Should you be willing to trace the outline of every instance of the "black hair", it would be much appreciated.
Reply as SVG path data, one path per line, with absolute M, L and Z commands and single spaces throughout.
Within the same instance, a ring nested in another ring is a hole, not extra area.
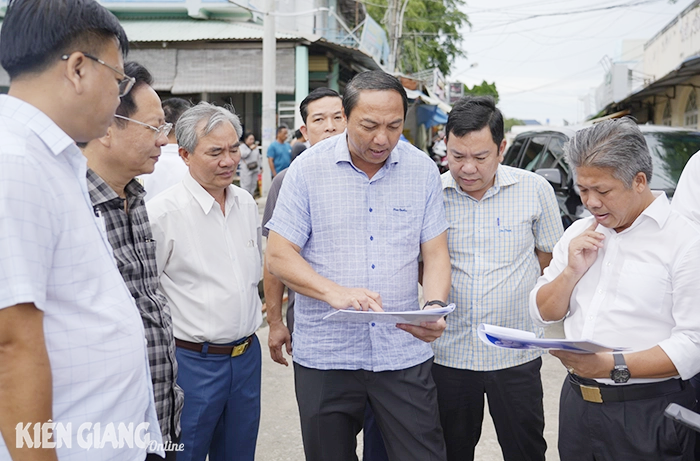
M 165 117 L 165 121 L 172 124 L 175 128 L 177 121 L 184 112 L 193 105 L 187 100 L 180 98 L 174 97 L 162 101 L 162 107 L 164 111 Z
M 397 92 L 402 98 L 404 112 L 403 115 L 405 121 L 408 106 L 408 102 L 406 93 L 399 79 L 385 72 L 376 70 L 378 71 L 366 71 L 358 74 L 350 80 L 346 86 L 343 99 L 343 106 L 346 117 L 349 119 L 352 110 L 356 105 L 362 90 L 392 90 Z
M 491 133 L 492 138 L 495 144 L 499 147 L 504 137 L 504 122 L 502 112 L 496 107 L 495 100 L 490 96 L 467 96 L 458 100 L 454 105 L 449 115 L 445 128 L 445 138 L 446 140 L 453 134 L 458 137 L 462 137 L 469 133 L 481 130 L 488 125 Z
M 9 0 L 0 35 L 0 63 L 8 73 L 11 79 L 23 74 L 41 72 L 64 54 L 80 51 L 99 56 L 110 39 L 116 38 L 125 57 L 128 51 L 128 39 L 121 25 L 115 16 L 95 0 Z
M 303 135 L 299 129 L 296 129 L 294 133 L 294 138 L 299 139 L 303 139 L 304 136 Z
M 276 135 L 279 135 L 283 130 L 288 129 L 287 125 L 283 124 L 279 125 L 276 132 Z
M 246 131 L 241 138 L 240 137 L 241 142 L 245 143 L 245 141 L 248 137 L 252 135 L 254 136 L 254 133 L 250 131 Z
M 135 90 L 142 85 L 152 85 L 153 81 L 153 77 L 147 69 L 138 63 L 133 61 L 131 61 L 124 64 L 124 73 L 129 76 L 135 78 L 135 82 L 133 87 L 129 93 L 121 97 L 119 105 L 115 113 L 125 117 L 131 117 L 138 109 L 133 97 Z M 115 123 L 119 126 L 124 126 L 127 122 L 126 120 L 115 118 Z
M 326 87 L 321 87 L 311 91 L 301 103 L 299 108 L 300 114 L 304 124 L 308 123 L 307 122 L 308 112 L 308 106 L 311 102 L 327 97 L 336 97 L 342 100 L 342 98 L 336 91 Z

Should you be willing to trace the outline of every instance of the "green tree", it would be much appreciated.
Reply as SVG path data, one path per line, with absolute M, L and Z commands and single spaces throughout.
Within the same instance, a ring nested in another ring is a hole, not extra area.
M 471 89 L 466 85 L 464 85 L 464 89 L 465 95 L 480 96 L 492 96 L 497 104 L 499 100 L 499 94 L 497 90 L 495 82 L 490 84 L 484 80 L 480 85 L 474 85 Z
M 465 4 L 464 0 L 408 0 L 403 20 L 403 30 L 397 60 L 398 70 L 408 74 L 423 70 L 437 67 L 445 75 L 449 74 L 451 65 L 457 57 L 466 56 L 461 47 L 462 39 L 458 31 L 464 26 L 470 24 L 466 14 L 460 11 L 459 7 Z M 367 12 L 386 29 L 387 25 L 385 18 L 388 4 L 387 0 L 372 0 L 372 3 L 365 3 Z
M 521 120 L 514 118 L 506 118 L 504 121 L 504 130 L 506 133 L 510 131 L 513 126 L 520 125 L 525 125 L 525 123 Z

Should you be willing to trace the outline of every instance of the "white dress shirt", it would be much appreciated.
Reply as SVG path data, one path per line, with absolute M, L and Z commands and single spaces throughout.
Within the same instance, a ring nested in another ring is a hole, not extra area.
M 604 247 L 598 251 L 597 259 L 580 280 L 572 292 L 568 314 L 564 320 L 565 338 L 591 340 L 610 346 L 625 347 L 631 352 L 645 350 L 659 345 L 668 356 L 683 379 L 689 379 L 700 371 L 700 231 L 692 222 L 671 208 L 664 192 L 655 192 L 656 199 L 642 213 L 629 228 L 619 233 L 599 225 L 595 231 L 605 234 Z M 593 216 L 576 221 L 565 233 L 554 249 L 553 260 L 530 294 L 530 314 L 537 323 L 544 325 L 551 323 L 543 321 L 536 304 L 537 291 L 558 276 L 567 265 L 569 242 L 592 224 Z M 633 378 L 628 383 L 655 381 Z M 602 383 L 613 384 L 610 379 L 597 379 Z
M 53 393 L 52 420 L 66 427 L 71 424 L 71 449 L 64 444 L 57 451 L 59 460 L 144 460 L 146 450 L 135 446 L 115 448 L 109 442 L 102 448 L 91 446 L 89 450 L 80 446 L 78 429 L 84 423 L 117 429 L 120 423 L 138 425 L 144 422 L 150 423 L 148 431 L 151 440 L 161 441 L 161 435 L 154 405 L 143 326 L 138 310 L 114 262 L 111 247 L 94 213 L 88 193 L 86 177 L 86 159 L 70 137 L 36 107 L 4 94 L 0 99 L 0 252 L 0 310 L 22 303 L 32 303 L 43 312 L 44 337 L 50 361 Z M 0 436 L 0 461 L 11 458 Z M 14 437 L 6 443 L 16 444 Z
M 188 173 L 181 182 L 146 204 L 154 238 L 157 242 L 156 253 L 161 289 L 171 305 L 175 338 L 198 343 L 207 342 L 219 344 L 232 342 L 253 334 L 262 322 L 261 305 L 258 290 L 262 267 L 261 244 L 261 229 L 257 204 L 249 193 L 233 185 L 226 189 L 225 215 L 213 197 Z
M 171 143 L 161 147 L 161 154 L 152 173 L 139 176 L 142 181 L 147 194 L 145 198 L 146 202 L 150 201 L 163 191 L 180 182 L 187 175 L 189 170 L 187 166 L 180 156 L 177 143 Z
M 681 175 L 672 199 L 672 209 L 676 210 L 696 223 L 700 223 L 700 154 L 696 153 L 690 159 L 684 168 Z

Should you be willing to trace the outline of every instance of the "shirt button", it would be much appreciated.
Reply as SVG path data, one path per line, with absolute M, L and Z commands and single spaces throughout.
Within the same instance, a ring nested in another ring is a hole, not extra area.
M 375 269 L 375 265 L 373 263 L 371 266 L 372 269 Z
M 371 208 L 369 208 L 369 212 L 372 212 L 374 210 Z
M 604 292 L 604 290 L 600 289 L 598 291 L 599 294 L 603 294 Z
M 587 320 L 592 321 L 594 320 L 594 316 L 590 315 L 592 316 L 588 316 Z
M 376 325 L 375 321 L 374 323 L 373 321 L 371 324 L 372 327 L 375 327 Z
M 370 236 L 370 240 L 373 241 L 373 236 Z

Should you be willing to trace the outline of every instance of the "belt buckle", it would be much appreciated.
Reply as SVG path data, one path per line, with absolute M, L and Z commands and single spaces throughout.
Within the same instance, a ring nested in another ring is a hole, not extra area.
M 580 387 L 582 398 L 586 401 L 594 403 L 603 403 L 602 394 L 601 396 L 600 388 L 593 386 L 589 386 L 581 384 Z
M 250 343 L 250 341 L 246 341 L 242 343 L 233 347 L 231 354 L 231 357 L 236 357 L 242 355 L 247 349 Z

